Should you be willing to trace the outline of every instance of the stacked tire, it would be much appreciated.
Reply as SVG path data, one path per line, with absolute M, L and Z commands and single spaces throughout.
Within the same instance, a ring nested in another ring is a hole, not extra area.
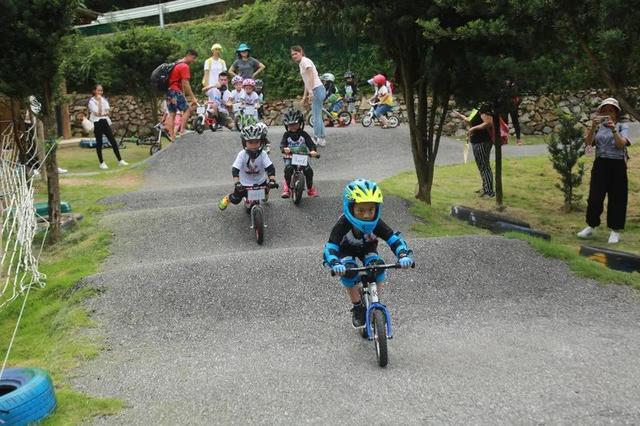
M 54 411 L 56 404 L 56 400 L 52 381 L 48 373 L 42 369 L 32 368 L 11 368 L 4 371 L 0 380 L 0 425 L 26 425 L 43 419 Z

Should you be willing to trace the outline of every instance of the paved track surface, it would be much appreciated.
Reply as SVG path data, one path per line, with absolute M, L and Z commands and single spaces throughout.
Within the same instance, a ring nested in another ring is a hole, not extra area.
M 107 336 L 108 351 L 79 369 L 75 386 L 92 394 L 125 399 L 128 407 L 119 415 L 95 421 L 99 424 L 401 424 L 448 423 L 501 424 L 565 423 L 569 424 L 640 423 L 640 295 L 626 287 L 600 284 L 574 277 L 562 262 L 541 257 L 525 243 L 496 237 L 409 238 L 418 266 L 414 271 L 391 271 L 385 299 L 393 313 L 396 336 L 390 343 L 390 365 L 384 369 L 377 368 L 373 346 L 359 337 L 351 327 L 347 300 L 338 282 L 321 267 L 321 249 L 340 210 L 340 192 L 346 180 L 360 175 L 380 179 L 412 167 L 407 129 L 390 130 L 354 128 L 329 130 L 328 145 L 314 164 L 321 198 L 303 200 L 300 208 L 273 196 L 266 209 L 268 225 L 264 247 L 253 242 L 248 217 L 239 205 L 221 212 L 216 208 L 217 199 L 231 189 L 230 164 L 239 149 L 238 134 L 227 132 L 187 136 L 151 160 L 143 190 L 114 198 L 125 205 L 104 219 L 117 235 L 104 271 L 86 281 L 104 292 L 90 303 Z M 413 222 L 403 201 L 385 196 L 384 220 L 406 233 Z M 444 140 L 439 155 L 440 163 L 461 162 L 461 143 Z M 543 146 L 507 147 L 507 155 L 528 155 L 544 153 Z M 272 128 L 272 141 L 278 141 L 283 128 Z M 278 154 L 273 156 L 280 177 L 282 169 Z M 382 246 L 382 255 L 391 260 L 391 253 Z

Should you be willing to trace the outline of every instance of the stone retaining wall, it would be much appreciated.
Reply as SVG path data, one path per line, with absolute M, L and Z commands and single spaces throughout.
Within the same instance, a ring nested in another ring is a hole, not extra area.
M 524 96 L 519 109 L 519 114 L 522 133 L 526 135 L 542 135 L 549 134 L 558 129 L 558 111 L 574 114 L 584 124 L 589 120 L 589 116 L 603 99 L 611 96 L 607 90 L 584 90 L 586 91 L 570 92 L 538 96 Z M 152 133 L 154 122 L 149 105 L 142 104 L 135 98 L 131 96 L 111 96 L 109 100 L 112 111 L 113 128 L 117 135 L 122 135 L 128 126 L 128 135 L 147 135 Z M 264 120 L 268 125 L 280 125 L 282 112 L 291 106 L 301 107 L 300 100 L 279 100 L 267 101 L 265 106 L 266 114 Z M 81 120 L 77 119 L 79 113 L 87 114 L 87 102 L 91 95 L 81 94 L 73 95 L 73 100 L 70 106 L 72 133 L 75 137 L 83 136 L 81 124 Z M 462 120 L 450 117 L 443 128 L 444 134 L 451 136 L 461 136 L 465 134 L 465 125 Z M 356 121 L 371 107 L 363 97 L 357 107 Z M 397 112 L 404 120 L 406 117 L 406 107 L 399 96 Z M 640 96 L 640 88 L 630 89 L 633 95 Z M 450 109 L 456 108 L 453 101 Z M 464 113 L 469 111 L 460 111 Z

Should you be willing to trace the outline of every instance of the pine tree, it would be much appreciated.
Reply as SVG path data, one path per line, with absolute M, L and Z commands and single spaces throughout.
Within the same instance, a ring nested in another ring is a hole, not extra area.
M 554 185 L 564 193 L 564 203 L 563 210 L 568 213 L 575 208 L 576 204 L 581 198 L 581 194 L 576 194 L 575 189 L 581 185 L 584 174 L 584 162 L 579 162 L 580 157 L 584 156 L 585 152 L 584 138 L 581 129 L 575 125 L 579 120 L 571 115 L 563 113 L 559 114 L 560 124 L 560 130 L 552 135 L 550 139 L 547 143 L 553 167 L 559 173 L 561 182 Z M 577 164 L 577 171 L 573 171 Z

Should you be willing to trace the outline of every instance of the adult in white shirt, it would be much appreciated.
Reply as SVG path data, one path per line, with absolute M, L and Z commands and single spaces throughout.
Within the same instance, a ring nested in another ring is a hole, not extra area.
M 227 67 L 225 61 L 221 57 L 222 46 L 218 43 L 214 43 L 211 48 L 212 56 L 205 61 L 204 66 L 204 73 L 202 82 L 202 86 L 215 86 L 218 82 L 219 73 L 227 71 Z
M 90 121 L 93 122 L 97 154 L 99 161 L 99 167 L 102 169 L 109 169 L 104 160 L 102 154 L 102 141 L 103 135 L 106 136 L 120 165 L 123 166 L 129 165 L 121 157 L 119 152 L 118 145 L 111 128 L 111 121 L 109 117 L 110 106 L 107 100 L 103 96 L 103 87 L 99 84 L 94 87 L 93 96 L 89 101 L 88 106 L 90 113 Z
M 317 146 L 326 146 L 324 122 L 322 116 L 322 109 L 324 100 L 326 95 L 326 91 L 324 86 L 320 80 L 317 70 L 313 62 L 308 58 L 304 56 L 304 51 L 301 46 L 297 45 L 291 47 L 290 51 L 292 59 L 299 64 L 300 73 L 302 77 L 305 87 L 303 97 L 303 104 L 307 105 L 310 101 L 312 105 L 312 113 L 314 124 L 313 128 L 316 139 Z

